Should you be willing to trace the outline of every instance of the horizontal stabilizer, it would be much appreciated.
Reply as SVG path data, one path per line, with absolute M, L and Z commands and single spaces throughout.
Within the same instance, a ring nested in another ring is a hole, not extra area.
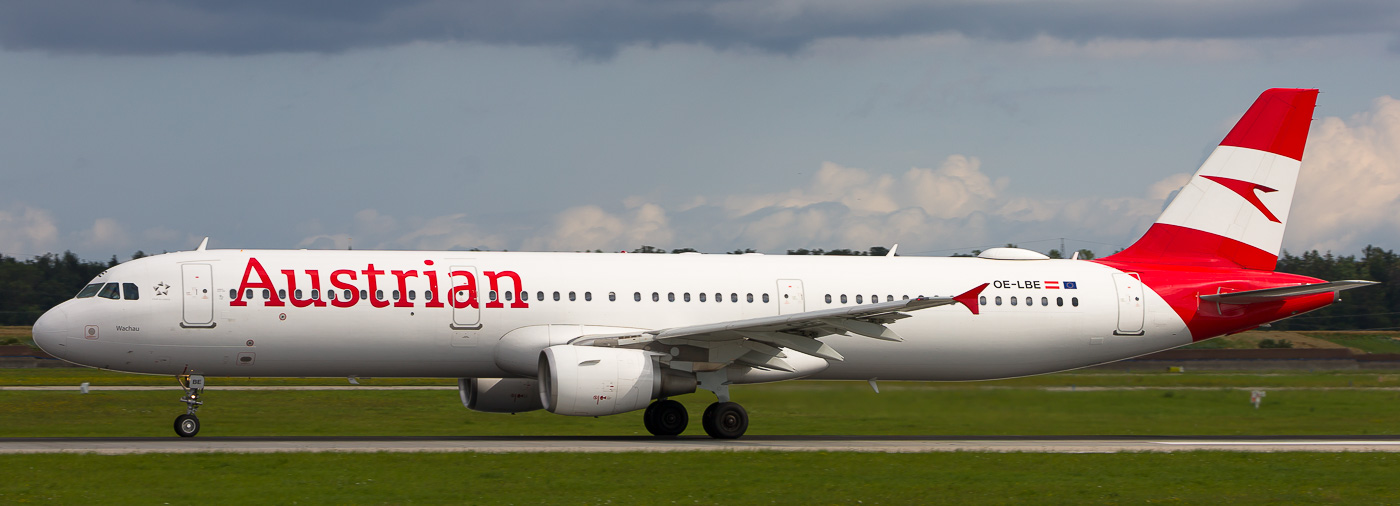
M 1338 291 L 1376 284 L 1378 282 L 1359 280 L 1345 280 L 1332 282 L 1236 292 L 1204 295 L 1200 297 L 1201 300 L 1229 304 L 1249 304 L 1280 301 L 1301 296 Z

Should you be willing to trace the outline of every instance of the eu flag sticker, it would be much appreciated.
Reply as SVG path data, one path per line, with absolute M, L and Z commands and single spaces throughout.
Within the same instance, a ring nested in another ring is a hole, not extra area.
M 1061 286 L 1065 289 L 1077 289 L 1077 285 L 1076 282 L 1072 281 L 1064 281 Z

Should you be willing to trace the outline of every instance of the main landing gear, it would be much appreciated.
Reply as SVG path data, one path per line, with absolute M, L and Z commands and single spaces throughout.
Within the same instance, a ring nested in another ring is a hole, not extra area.
M 185 391 L 185 395 L 179 400 L 187 404 L 187 413 L 176 417 L 174 424 L 174 430 L 181 437 L 193 437 L 200 431 L 200 422 L 196 415 L 196 410 L 204 403 L 200 399 L 205 386 L 204 377 L 200 375 L 179 375 L 177 380 Z
M 735 439 L 741 437 L 747 430 L 749 417 L 746 410 L 738 404 L 730 401 L 728 389 L 729 383 L 726 371 L 722 370 L 697 373 L 698 387 L 714 392 L 718 402 L 710 404 L 702 415 L 702 425 L 706 433 L 715 439 Z M 644 422 L 646 427 L 653 435 L 666 437 L 680 435 L 687 427 L 688 417 L 685 407 L 674 400 L 664 399 L 650 404 L 644 414 Z
M 748 414 L 742 406 L 733 402 L 716 402 L 709 405 L 702 416 L 702 425 L 707 434 L 716 439 L 735 439 L 741 437 L 746 431 L 748 424 Z M 688 415 L 684 406 L 676 401 L 667 399 L 657 401 L 648 406 L 644 413 L 644 423 L 648 431 L 655 436 L 670 437 L 680 435 L 688 426 Z

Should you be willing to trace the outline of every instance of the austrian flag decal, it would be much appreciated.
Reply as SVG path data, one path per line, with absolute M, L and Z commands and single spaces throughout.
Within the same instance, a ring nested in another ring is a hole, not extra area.
M 1044 281 L 1044 289 L 1077 289 L 1077 284 L 1073 281 Z

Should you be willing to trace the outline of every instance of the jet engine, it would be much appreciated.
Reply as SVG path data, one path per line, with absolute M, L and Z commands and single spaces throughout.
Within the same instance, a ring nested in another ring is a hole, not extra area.
M 540 398 L 545 409 L 556 414 L 579 416 L 596 416 L 616 414 L 646 408 L 653 399 L 695 392 L 697 382 L 693 375 L 663 368 L 658 360 L 661 354 L 641 350 L 567 345 L 555 345 L 542 351 L 539 360 L 539 384 Z
M 516 413 L 537 410 L 542 408 L 538 381 L 534 379 L 506 378 L 460 378 L 458 381 L 460 397 L 464 406 L 474 411 L 496 413 Z

